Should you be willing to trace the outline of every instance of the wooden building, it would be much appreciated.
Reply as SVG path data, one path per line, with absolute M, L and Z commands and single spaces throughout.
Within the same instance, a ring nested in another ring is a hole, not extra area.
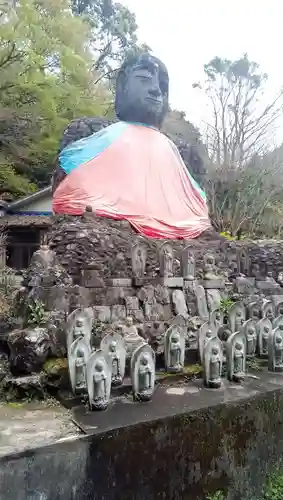
M 47 187 L 35 193 L 15 201 L 8 204 L 2 203 L 0 207 L 0 231 L 4 236 L 5 244 L 1 252 L 0 266 L 6 265 L 16 270 L 24 269 L 28 267 L 32 255 L 45 240 L 48 229 L 51 223 L 52 207 L 52 198 L 51 187 Z

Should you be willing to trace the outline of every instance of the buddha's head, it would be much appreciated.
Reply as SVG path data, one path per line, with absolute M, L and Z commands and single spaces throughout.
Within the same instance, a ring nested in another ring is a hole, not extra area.
M 160 60 L 148 53 L 143 53 L 131 57 L 124 62 L 118 73 L 116 84 L 116 89 L 115 110 L 117 116 L 121 121 L 142 123 L 153 127 L 160 128 L 168 110 L 168 100 L 169 80 L 167 68 Z

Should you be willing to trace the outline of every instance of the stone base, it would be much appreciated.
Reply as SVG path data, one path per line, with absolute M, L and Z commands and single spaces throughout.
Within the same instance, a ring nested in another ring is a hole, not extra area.
M 203 388 L 201 381 L 180 386 L 176 384 L 166 388 L 158 387 L 150 403 L 133 403 L 130 397 L 122 399 L 112 405 L 104 412 L 89 412 L 87 408 L 74 411 L 74 419 L 87 430 L 88 436 L 80 436 L 78 430 L 57 408 L 43 409 L 37 413 L 33 410 L 29 419 L 24 409 L 5 408 L 3 419 L 0 408 L 1 454 L 0 466 L 1 470 L 0 497 L 6 500 L 20 500 L 37 496 L 46 500 L 67 499 L 106 498 L 110 500 L 152 500 L 163 497 L 167 500 L 202 500 L 220 491 L 224 498 L 247 500 L 261 497 L 261 492 L 270 475 L 280 463 L 283 452 L 283 376 L 263 373 L 259 378 L 247 378 L 241 387 L 224 381 L 223 387 L 216 391 Z

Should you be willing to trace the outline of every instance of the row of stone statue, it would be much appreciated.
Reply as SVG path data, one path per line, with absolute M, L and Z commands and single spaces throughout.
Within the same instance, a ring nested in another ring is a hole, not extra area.
M 144 240 L 138 239 L 132 247 L 132 268 L 134 277 L 139 278 L 143 278 L 146 272 L 147 256 L 147 245 Z M 173 277 L 174 271 L 174 250 L 172 246 L 169 242 L 164 242 L 158 249 L 159 273 L 161 277 Z M 183 249 L 181 256 L 181 274 L 184 278 L 192 280 L 195 278 L 195 260 L 194 255 L 190 247 L 188 246 Z
M 147 243 L 141 238 L 139 238 L 132 247 L 132 269 L 134 277 L 139 278 L 143 278 L 146 272 L 147 254 Z M 174 272 L 174 249 L 170 242 L 164 242 L 158 249 L 159 273 L 161 277 L 172 277 Z M 196 262 L 194 252 L 191 245 L 187 245 L 183 249 L 181 253 L 180 268 L 181 266 L 181 276 L 185 279 L 190 280 L 194 280 L 196 276 Z M 214 254 L 208 253 L 203 256 L 203 279 L 208 280 L 213 280 L 220 277 L 216 266 Z M 235 271 L 248 273 L 250 267 L 248 253 L 244 250 L 240 250 L 237 255 L 237 263 Z
M 91 336 L 93 317 L 91 308 L 75 310 L 69 317 L 67 323 L 67 345 L 69 372 L 73 394 L 88 393 L 90 409 L 106 409 L 110 399 L 111 386 L 122 385 L 125 374 L 126 360 L 130 360 L 130 372 L 133 395 L 136 401 L 148 401 L 152 396 L 155 384 L 155 353 L 145 340 L 137 334 L 136 329 L 128 317 L 125 335 L 115 332 L 107 335 L 102 339 L 99 350 L 92 350 L 91 343 Z M 177 325 L 172 325 L 165 334 L 165 367 L 168 372 L 179 372 L 183 370 L 185 354 L 185 337 L 183 329 Z

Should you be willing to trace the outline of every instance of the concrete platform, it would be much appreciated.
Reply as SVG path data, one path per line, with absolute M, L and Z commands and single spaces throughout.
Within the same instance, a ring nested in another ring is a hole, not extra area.
M 88 434 L 97 434 L 148 421 L 152 422 L 176 415 L 186 414 L 225 403 L 232 402 L 236 404 L 242 400 L 249 400 L 259 394 L 283 388 L 283 374 L 271 374 L 265 371 L 256 375 L 251 373 L 247 375 L 243 384 L 232 383 L 224 379 L 221 389 L 209 389 L 205 388 L 201 379 L 185 383 L 181 382 L 170 385 L 158 386 L 155 391 L 152 401 L 145 403 L 134 402 L 131 394 L 114 399 L 106 411 L 100 412 L 89 411 L 88 405 L 75 407 L 71 411 L 74 421 L 81 430 Z
M 81 433 L 72 420 L 68 411 L 55 403 L 42 402 L 44 403 L 8 404 L 0 402 L 0 457 L 8 454 L 21 452 L 29 449 L 33 449 L 58 442 L 66 440 L 76 439 Z

